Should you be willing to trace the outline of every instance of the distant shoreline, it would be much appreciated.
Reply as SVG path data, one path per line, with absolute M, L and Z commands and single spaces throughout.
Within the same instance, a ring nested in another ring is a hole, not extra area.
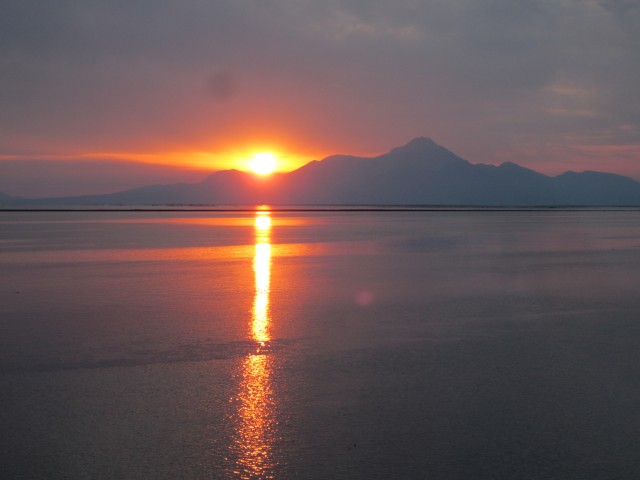
M 90 206 L 85 207 L 81 206 L 64 208 L 56 207 L 40 207 L 28 208 L 22 207 L 10 208 L 0 207 L 0 212 L 119 212 L 229 212 L 252 213 L 258 211 L 263 211 L 283 213 L 328 212 L 523 212 L 566 211 L 640 211 L 640 206 L 489 206 L 429 206 L 411 205 L 385 206 L 381 205 L 363 206 L 352 205 L 312 206 L 239 206 L 227 205 L 223 206 L 171 205 L 147 206 L 106 206 L 102 207 Z

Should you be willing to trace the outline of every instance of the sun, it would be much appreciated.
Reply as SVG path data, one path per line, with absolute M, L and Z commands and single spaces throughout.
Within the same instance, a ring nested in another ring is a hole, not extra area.
M 250 170 L 257 174 L 262 175 L 266 175 L 270 174 L 275 170 L 276 166 L 276 157 L 273 153 L 269 152 L 262 152 L 254 154 L 249 164 Z

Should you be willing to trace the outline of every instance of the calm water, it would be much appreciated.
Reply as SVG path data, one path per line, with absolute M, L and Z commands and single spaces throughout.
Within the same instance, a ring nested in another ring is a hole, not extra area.
M 640 211 L 450 212 L 90 212 L 0 213 L 0 477 L 35 479 L 386 478 L 435 479 L 640 479 Z

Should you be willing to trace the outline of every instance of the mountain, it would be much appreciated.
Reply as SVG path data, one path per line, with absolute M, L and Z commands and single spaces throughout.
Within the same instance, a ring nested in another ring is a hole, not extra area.
M 283 205 L 438 205 L 463 206 L 640 206 L 640 183 L 630 178 L 615 174 L 587 171 L 581 173 L 567 172 L 553 178 L 510 162 L 498 166 L 469 163 L 427 137 L 419 137 L 382 155 L 370 158 L 342 155 L 334 155 L 319 161 L 313 161 L 292 172 L 263 177 L 235 170 L 218 171 L 196 184 L 153 185 L 105 195 L 85 196 L 29 200 L 24 202 L 33 204 L 62 205 L 201 204 L 218 205 L 251 205 L 260 204 Z

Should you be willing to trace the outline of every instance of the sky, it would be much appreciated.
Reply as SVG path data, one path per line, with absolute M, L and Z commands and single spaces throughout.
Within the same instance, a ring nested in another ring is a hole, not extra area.
M 332 154 L 379 155 L 418 136 L 426 136 L 473 163 L 499 164 L 507 160 L 549 174 L 590 169 L 640 177 L 640 0 L 196 0 L 56 0 L 0 0 L 0 192 L 17 195 L 36 196 L 102 193 L 148 184 L 199 180 L 217 169 L 244 168 L 253 152 L 270 151 L 278 154 L 280 169 L 285 171 Z

